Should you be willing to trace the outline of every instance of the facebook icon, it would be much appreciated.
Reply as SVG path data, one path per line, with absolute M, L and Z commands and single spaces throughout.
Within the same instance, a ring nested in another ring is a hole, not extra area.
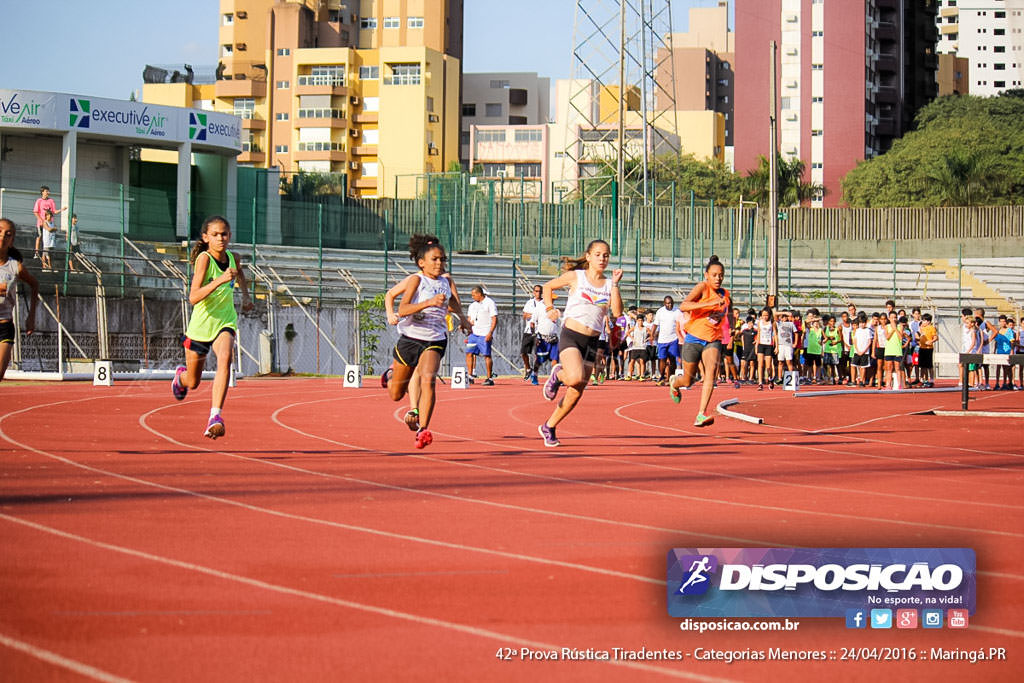
M 867 616 L 866 610 L 862 609 L 848 609 L 846 612 L 846 627 L 859 629 L 866 628 Z

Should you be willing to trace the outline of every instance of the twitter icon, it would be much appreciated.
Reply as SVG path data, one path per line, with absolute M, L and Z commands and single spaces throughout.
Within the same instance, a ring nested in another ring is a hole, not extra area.
M 892 609 L 871 609 L 871 627 L 877 629 L 888 629 L 892 628 Z

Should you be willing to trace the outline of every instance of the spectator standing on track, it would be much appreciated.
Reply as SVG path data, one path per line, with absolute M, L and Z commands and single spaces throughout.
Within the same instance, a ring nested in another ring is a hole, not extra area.
M 605 319 L 610 309 L 613 316 L 618 317 L 623 311 L 619 285 L 624 271 L 615 269 L 610 278 L 605 275 L 610 256 L 610 246 L 603 240 L 594 240 L 589 243 L 583 256 L 574 260 L 566 260 L 564 274 L 544 284 L 545 314 L 553 321 L 563 317 L 563 325 L 559 340 L 559 363 L 554 366 L 543 388 L 544 399 L 554 401 L 561 385 L 566 384 L 566 392 L 547 421 L 537 427 L 546 447 L 556 447 L 560 445 L 555 432 L 558 425 L 574 409 L 586 387 L 597 358 L 598 339 L 605 326 Z M 563 315 L 553 305 L 553 291 L 562 288 L 570 288 Z
M 466 358 L 468 377 L 471 384 L 476 366 L 476 356 L 482 356 L 485 362 L 486 376 L 482 384 L 486 386 L 493 386 L 492 371 L 493 367 L 492 354 L 492 346 L 493 334 L 497 324 L 497 310 L 495 302 L 485 294 L 481 286 L 475 286 L 471 291 L 471 295 L 474 301 L 468 308 L 468 317 L 472 327 L 472 333 L 466 338 Z
M 524 321 L 524 328 L 521 343 L 520 351 L 523 368 L 524 380 L 532 380 L 536 384 L 536 377 L 531 370 L 532 365 L 530 357 L 534 350 L 536 342 L 536 327 L 537 321 L 543 311 L 542 288 L 539 284 L 533 287 L 533 298 L 527 301 L 522 310 L 522 317 Z
M 848 312 L 842 312 L 840 318 L 840 323 L 839 327 L 842 339 L 842 347 L 839 364 L 839 369 L 840 383 L 853 384 L 853 369 L 851 364 L 852 352 L 852 334 L 856 327 L 855 321 L 851 320 Z
M 981 321 L 976 323 L 979 331 L 982 336 L 981 347 L 977 353 L 990 353 L 996 333 L 997 334 L 999 330 L 986 319 L 984 309 L 979 307 L 974 309 L 974 316 Z M 979 376 L 979 388 L 986 391 L 991 389 L 990 382 L 990 373 L 989 366 L 985 364 L 980 364 L 979 369 L 984 373 L 984 382 L 982 385 Z
M 237 326 L 237 312 L 234 305 L 233 295 L 236 282 L 240 290 L 245 312 L 252 309 L 244 273 L 234 254 L 227 249 L 231 234 L 230 223 L 218 214 L 207 218 L 202 225 L 200 238 L 192 248 L 191 259 L 194 270 L 189 293 L 189 302 L 193 307 L 183 341 L 187 365 L 177 366 L 171 385 L 173 397 L 179 401 L 184 399 L 188 391 L 198 388 L 207 357 L 212 349 L 218 360 L 211 396 L 211 409 L 204 437 L 215 439 L 225 435 L 226 427 L 221 415 L 229 384 Z
M 929 388 L 934 386 L 934 349 L 938 340 L 937 328 L 933 323 L 932 314 L 924 313 L 922 319 L 919 335 L 918 365 L 923 387 Z
M 757 322 L 757 344 L 756 348 L 758 383 L 758 391 L 764 390 L 764 382 L 767 378 L 769 390 L 775 388 L 770 374 L 774 363 L 774 355 L 777 344 L 777 334 L 776 325 L 773 319 L 773 311 L 766 306 L 761 312 L 760 317 Z
M 842 349 L 842 341 L 841 332 L 836 325 L 836 319 L 834 315 L 827 315 L 826 320 L 826 325 L 823 331 L 823 352 L 822 361 L 824 370 L 827 374 L 827 381 L 834 385 L 839 384 L 839 359 Z
M 823 351 L 823 332 L 821 324 L 821 319 L 815 314 L 809 315 L 809 321 L 806 332 L 807 342 L 807 346 L 805 355 L 806 361 L 806 367 L 809 378 L 809 383 L 814 384 L 818 383 Z
M 873 361 L 872 352 L 873 347 L 874 331 L 868 324 L 868 319 L 866 314 L 862 312 L 857 317 L 857 328 L 852 334 L 853 348 L 853 354 L 851 360 L 851 366 L 855 374 L 855 379 L 858 387 L 865 387 L 867 373 Z
M 698 427 L 710 426 L 714 421 L 714 416 L 707 414 L 715 383 L 720 358 L 723 351 L 723 320 L 731 327 L 731 298 L 729 292 L 721 286 L 724 280 L 724 266 L 716 255 L 712 255 L 705 268 L 705 280 L 696 284 L 680 304 L 679 310 L 690 313 L 684 327 L 682 377 L 669 376 L 668 382 L 671 399 L 677 404 L 681 402 L 681 389 L 689 388 L 695 380 L 699 365 L 703 366 L 702 391 L 694 425 Z
M 659 385 L 665 385 L 674 374 L 676 367 L 676 360 L 679 355 L 679 338 L 677 332 L 677 327 L 679 316 L 679 310 L 674 307 L 674 299 L 670 296 L 665 296 L 663 302 L 663 306 L 656 312 L 654 321 L 657 331 L 657 348 L 660 376 Z
M 870 383 L 876 388 L 883 389 L 884 347 L 886 336 L 884 332 L 884 326 L 888 316 L 883 320 L 882 314 L 875 312 L 872 316 L 872 326 L 874 334 L 874 361 L 872 365 L 873 374 L 872 372 Z
M 1008 319 L 1006 315 L 1000 315 L 998 319 L 999 327 L 997 332 L 994 338 L 993 351 L 996 354 L 1009 356 L 1016 340 L 1014 335 L 1008 324 Z M 997 365 L 996 382 L 995 388 L 1001 390 L 1008 390 L 1012 389 L 1012 374 L 1011 365 Z M 1001 385 L 1000 383 L 1000 376 L 1004 377 Z
M 756 368 L 757 362 L 757 346 L 756 341 L 757 335 L 756 318 L 752 315 L 748 315 L 740 330 L 740 337 L 742 350 L 740 370 L 740 380 L 753 383 L 757 372 Z
M 794 371 L 794 350 L 796 339 L 796 326 L 792 320 L 790 311 L 780 311 L 778 316 L 777 333 L 778 344 L 777 351 L 777 370 L 776 377 L 783 377 L 783 371 Z
M 17 280 L 25 282 L 31 289 L 29 309 L 25 323 L 25 335 L 32 335 L 34 330 L 39 288 L 37 281 L 23 264 L 23 257 L 19 250 L 13 246 L 16 233 L 15 223 L 5 218 L 0 218 L 0 381 L 2 381 L 10 361 L 17 333 L 14 321 L 14 306 L 17 294 Z
M 655 323 L 655 313 L 648 310 L 645 314 L 645 327 L 647 332 L 646 349 L 647 371 L 646 375 L 652 380 L 656 380 L 660 378 L 658 371 L 657 342 L 657 327 Z
M 629 365 L 627 369 L 627 379 L 643 381 L 645 373 L 646 360 L 647 356 L 646 347 L 648 332 L 645 317 L 637 311 L 631 311 L 632 321 L 627 333 L 628 339 L 628 345 Z
M 46 215 L 47 210 L 53 215 L 59 214 L 64 208 L 58 209 L 55 202 L 50 195 L 50 187 L 43 185 L 40 189 L 40 197 L 35 201 L 33 213 L 36 217 L 36 234 L 34 258 L 39 259 L 41 246 L 44 235 L 44 224 L 47 222 Z
M 922 323 L 922 315 L 920 307 L 914 306 L 912 310 L 908 325 L 910 343 L 905 351 L 907 377 L 909 381 L 912 372 L 915 378 L 909 382 L 909 386 L 916 386 L 922 383 L 919 361 L 919 352 L 920 346 L 919 342 L 920 330 Z
M 903 357 L 904 332 L 907 322 L 906 317 L 898 318 L 896 311 L 888 312 L 888 322 L 882 326 L 885 339 L 884 350 L 884 360 L 883 389 L 890 387 L 894 390 L 905 388 L 902 363 Z
M 429 426 L 435 403 L 435 382 L 447 344 L 447 313 L 451 311 L 458 316 L 462 330 L 469 333 L 470 326 L 455 292 L 452 278 L 444 273 L 446 254 L 438 239 L 431 235 L 413 235 L 409 242 L 410 254 L 421 271 L 403 280 L 404 288 L 398 310 L 398 330 L 401 335 L 394 348 L 392 366 L 382 375 L 382 383 L 393 401 L 400 401 L 411 388 L 413 375 L 418 375 L 418 396 L 415 447 L 421 449 L 433 442 Z M 411 428 L 408 412 L 405 421 Z

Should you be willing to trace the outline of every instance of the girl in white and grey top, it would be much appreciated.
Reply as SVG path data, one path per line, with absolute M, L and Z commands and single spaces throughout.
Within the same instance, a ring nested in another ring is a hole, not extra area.
M 38 298 L 38 282 L 24 266 L 20 252 L 13 246 L 16 230 L 14 223 L 6 218 L 0 218 L 0 380 L 2 380 L 9 364 L 16 335 L 16 329 L 14 323 L 14 304 L 17 292 L 18 279 L 28 284 L 31 290 L 28 314 L 25 323 L 25 331 L 27 335 L 33 334 Z

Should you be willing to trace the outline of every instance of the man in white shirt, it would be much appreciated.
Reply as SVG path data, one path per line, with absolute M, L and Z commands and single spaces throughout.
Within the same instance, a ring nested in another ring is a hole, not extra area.
M 676 359 L 679 355 L 679 340 L 677 332 L 677 322 L 679 318 L 679 310 L 674 308 L 674 299 L 670 296 L 666 296 L 663 301 L 664 305 L 656 312 L 654 321 L 657 332 L 657 351 L 661 376 L 659 385 L 665 385 L 675 372 L 676 364 Z
M 469 378 L 473 376 L 477 355 L 484 356 L 487 374 L 482 384 L 486 386 L 493 386 L 492 371 L 491 345 L 494 331 L 497 324 L 497 310 L 494 301 L 485 295 L 481 286 L 477 286 L 472 289 L 471 294 L 474 301 L 469 307 L 467 316 L 472 326 L 472 332 L 466 339 L 466 361 Z
M 530 379 L 531 369 L 530 355 L 534 352 L 536 341 L 538 319 L 544 311 L 544 304 L 542 298 L 542 287 L 538 285 L 533 288 L 533 298 L 527 301 L 522 310 L 522 317 L 525 325 L 521 343 L 520 352 L 524 370 L 524 381 Z

